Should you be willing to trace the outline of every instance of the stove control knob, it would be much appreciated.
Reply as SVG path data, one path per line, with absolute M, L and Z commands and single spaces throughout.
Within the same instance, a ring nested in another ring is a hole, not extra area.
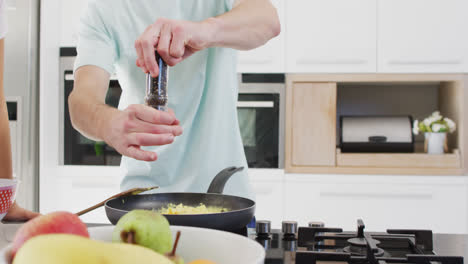
M 309 222 L 308 225 L 309 227 L 314 228 L 324 228 L 325 226 L 326 225 L 322 222 L 318 222 L 312 221 L 313 222 Z
M 270 221 L 262 220 L 258 220 L 260 221 L 256 221 L 256 230 L 257 236 L 264 235 L 269 235 L 271 232 L 271 223 Z
M 282 231 L 284 235 L 294 235 L 297 233 L 298 227 L 298 223 L 295 221 L 283 221 L 282 224 Z
M 283 240 L 282 245 L 283 245 L 283 249 L 286 251 L 296 251 L 297 249 L 297 240 Z

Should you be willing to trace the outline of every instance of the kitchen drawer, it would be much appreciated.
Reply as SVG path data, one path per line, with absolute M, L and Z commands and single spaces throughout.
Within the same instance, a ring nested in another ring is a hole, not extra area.
M 249 176 L 254 191 L 256 195 L 256 220 L 270 220 L 273 228 L 281 228 L 281 222 L 285 220 L 284 211 L 284 174 L 283 170 L 273 169 L 249 169 Z
M 54 211 L 69 211 L 75 213 L 98 203 L 120 192 L 119 185 L 117 184 L 112 184 L 107 181 L 99 181 L 87 179 L 80 180 L 62 179 L 50 184 L 48 190 L 54 189 L 54 192 L 46 192 L 45 190 L 41 190 L 41 196 L 40 213 L 46 213 Z M 104 206 L 82 216 L 81 219 L 87 223 L 109 223 L 105 213 Z
M 120 192 L 119 185 L 109 185 L 99 184 L 93 185 L 86 182 L 78 182 L 74 181 L 72 184 L 72 188 L 70 191 L 70 198 L 68 198 L 70 202 L 70 208 L 73 208 L 72 212 L 77 212 L 87 208 L 104 200 Z M 104 206 L 86 214 L 81 217 L 85 222 L 90 223 L 109 223 L 105 211 Z
M 461 167 L 461 159 L 459 150 L 456 149 L 451 153 L 436 155 L 424 153 L 343 153 L 337 148 L 337 165 L 341 167 L 360 167 L 395 168 L 451 168 L 456 169 Z
M 285 214 L 292 219 L 298 219 L 300 225 L 305 225 L 310 221 L 323 221 L 328 226 L 341 226 L 347 230 L 354 230 L 357 218 L 362 218 L 366 224 L 367 230 L 382 231 L 388 228 L 407 228 L 430 229 L 439 233 L 467 233 L 467 184 L 466 177 L 442 177 L 420 176 L 409 177 L 381 176 L 335 176 L 328 179 L 321 176 L 304 175 L 298 176 L 285 175 Z
M 61 179 L 51 182 L 43 182 L 48 186 L 47 190 L 56 190 L 53 192 L 41 191 L 41 213 L 46 213 L 59 210 L 64 210 L 73 212 L 77 212 L 98 203 L 119 192 L 120 192 L 118 182 L 113 183 L 110 179 L 103 178 L 99 180 L 90 178 L 76 179 Z M 280 228 L 284 214 L 284 202 L 283 179 L 284 171 L 277 169 L 249 169 L 249 174 L 254 191 L 256 194 L 256 218 L 268 220 L 272 221 L 272 227 Z M 92 223 L 108 223 L 104 208 L 100 208 L 81 217 L 85 222 Z

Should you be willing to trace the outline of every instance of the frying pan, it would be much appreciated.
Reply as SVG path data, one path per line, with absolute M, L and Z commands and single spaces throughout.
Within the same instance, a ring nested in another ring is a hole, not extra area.
M 255 210 L 255 202 L 246 198 L 235 196 L 222 194 L 225 184 L 234 173 L 243 170 L 243 167 L 229 167 L 218 173 L 209 186 L 207 193 L 161 193 L 134 195 L 108 200 L 105 204 L 105 209 L 107 216 L 111 223 L 115 225 L 121 217 L 130 211 L 135 209 L 158 210 L 171 204 L 183 204 L 189 206 L 199 206 L 201 202 L 208 207 L 213 206 L 227 208 L 227 212 L 204 214 L 170 215 L 165 215 L 171 225 L 191 226 L 231 231 L 240 229 L 248 225 L 254 216 Z

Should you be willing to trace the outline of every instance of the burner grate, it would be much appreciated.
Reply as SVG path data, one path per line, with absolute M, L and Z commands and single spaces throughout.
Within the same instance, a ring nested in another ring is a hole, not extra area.
M 365 226 L 362 220 L 358 220 L 358 228 L 357 232 L 343 233 L 342 229 L 338 228 L 328 228 L 300 227 L 298 234 L 298 247 L 307 248 L 307 251 L 301 249 L 296 252 L 295 264 L 316 264 L 317 261 L 323 261 L 346 262 L 352 264 L 375 264 L 398 263 L 423 264 L 430 264 L 436 262 L 440 264 L 463 264 L 463 257 L 436 256 L 433 252 L 432 230 L 387 230 L 387 233 L 364 233 Z

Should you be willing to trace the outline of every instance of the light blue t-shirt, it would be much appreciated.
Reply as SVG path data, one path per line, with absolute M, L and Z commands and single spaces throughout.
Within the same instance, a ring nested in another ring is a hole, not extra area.
M 236 109 L 237 95 L 236 50 L 224 48 L 209 48 L 196 53 L 179 64 L 171 68 L 168 85 L 169 107 L 174 110 L 184 129 L 183 135 L 176 138 L 174 143 L 166 146 L 144 148 L 158 153 L 158 160 L 154 162 L 145 162 L 126 157 L 122 158 L 121 166 L 123 177 L 121 189 L 159 185 L 158 192 L 206 192 L 211 181 L 218 172 L 229 166 L 245 166 L 244 171 L 236 174 L 226 184 L 224 193 L 253 199 L 253 194 L 249 185 L 246 160 L 241 140 Z M 75 69 L 85 65 L 96 65 L 111 73 L 116 73 L 122 89 L 119 109 L 124 109 L 131 104 L 143 104 L 145 95 L 145 75 L 135 64 L 137 56 L 133 43 L 147 27 L 161 17 L 184 20 L 198 21 L 225 13 L 231 8 L 232 0 L 96 0 L 89 3 L 86 11 L 82 16 L 77 49 L 78 55 L 75 65 Z

